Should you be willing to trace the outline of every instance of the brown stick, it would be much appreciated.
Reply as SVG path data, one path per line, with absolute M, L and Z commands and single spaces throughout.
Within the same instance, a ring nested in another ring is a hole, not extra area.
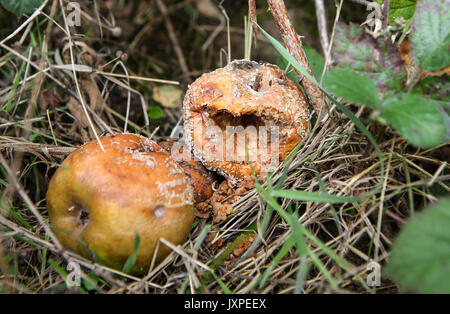
M 269 8 L 273 15 L 282 37 L 285 46 L 288 51 L 306 70 L 309 75 L 314 76 L 308 62 L 304 51 L 302 48 L 302 44 L 290 20 L 285 6 L 283 0 L 268 0 Z M 296 70 L 301 82 L 301 84 L 304 88 L 306 93 L 309 98 L 314 109 L 318 115 L 322 110 L 326 111 L 328 106 L 324 95 L 318 87 L 313 82 L 306 78 Z
M 255 0 L 249 0 L 249 13 L 252 25 L 253 36 L 255 45 L 256 46 L 258 30 L 257 26 L 257 22 L 256 7 Z

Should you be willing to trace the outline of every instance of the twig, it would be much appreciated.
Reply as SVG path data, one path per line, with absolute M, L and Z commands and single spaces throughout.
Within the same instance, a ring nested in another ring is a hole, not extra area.
M 296 32 L 290 20 L 285 6 L 283 0 L 268 0 L 269 8 L 273 15 L 282 37 L 285 46 L 289 52 L 306 70 L 309 75 L 313 76 L 311 68 L 308 62 L 299 37 Z M 311 101 L 311 104 L 319 117 L 321 110 L 326 111 L 328 106 L 324 95 L 316 85 L 296 70 L 307 95 Z
M 256 47 L 258 31 L 257 22 L 256 7 L 255 0 L 249 0 L 249 13 L 250 19 L 252 23 L 253 36 L 254 40 L 255 47 Z
M 328 39 L 327 24 L 325 10 L 324 4 L 323 0 L 315 0 L 315 4 L 316 14 L 319 32 L 320 37 L 320 41 L 325 58 L 329 57 L 328 56 L 329 38 Z
M 331 61 L 331 50 L 333 45 L 337 24 L 339 20 L 342 7 L 343 4 L 343 0 L 341 0 L 337 8 L 335 19 L 333 25 L 333 29 L 332 31 L 329 45 L 325 60 L 324 67 L 321 75 L 320 82 L 321 84 L 323 79 L 323 78 Z
M 15 29 L 15 31 L 9 35 L 0 42 L 2 44 L 6 43 L 8 40 L 14 37 L 24 28 L 30 23 L 40 14 L 43 9 L 47 4 L 49 0 L 45 0 L 38 9 L 34 11 L 34 12 L 22 25 Z

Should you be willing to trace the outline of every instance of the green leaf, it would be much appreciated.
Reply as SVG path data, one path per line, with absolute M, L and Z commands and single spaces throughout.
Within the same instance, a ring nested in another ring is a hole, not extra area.
M 394 89 L 398 90 L 402 88 L 402 80 L 406 75 L 406 71 L 400 54 L 397 47 L 389 40 L 379 37 L 375 39 L 364 31 L 363 27 L 353 24 L 338 23 L 335 32 L 334 48 L 332 52 L 332 56 L 335 62 L 335 67 L 339 68 L 350 69 L 373 80 L 381 93 L 384 93 L 389 90 Z
M 140 238 L 139 234 L 136 233 L 133 252 L 130 255 L 124 265 L 122 269 L 122 272 L 127 273 L 129 273 L 132 269 L 135 264 L 138 250 L 140 243 Z
M 411 43 L 412 47 L 412 54 L 417 63 L 423 68 L 428 71 L 440 71 L 450 65 L 450 0 L 422 0 L 418 2 L 416 13 L 413 18 Z
M 158 106 L 151 106 L 148 111 L 148 115 L 150 119 L 158 119 L 162 117 L 163 115 L 163 110 Z
M 380 103 L 380 101 L 377 88 L 375 84 L 370 78 L 360 75 L 352 70 L 344 69 L 333 69 L 326 73 L 323 83 L 326 89 L 334 94 L 351 102 L 366 105 L 372 108 L 376 108 Z
M 410 20 L 413 17 L 416 7 L 417 0 L 391 0 L 389 4 L 389 23 L 394 24 L 396 19 L 401 17 L 402 18 L 406 21 Z
M 446 135 L 446 130 L 444 118 L 435 101 L 425 99 L 412 94 L 399 94 L 385 100 L 382 106 L 382 116 L 386 118 L 391 125 L 406 139 L 412 144 L 419 147 L 433 147 L 445 141 Z
M 384 270 L 386 275 L 401 285 L 405 290 L 414 292 L 425 293 L 450 293 L 450 198 L 442 198 L 438 203 L 431 206 L 408 220 L 400 234 L 394 242 L 390 257 L 389 262 Z
M 11 12 L 19 16 L 24 15 L 22 14 L 30 13 L 32 12 L 42 4 L 44 0 L 0 0 L 0 4 L 5 8 Z

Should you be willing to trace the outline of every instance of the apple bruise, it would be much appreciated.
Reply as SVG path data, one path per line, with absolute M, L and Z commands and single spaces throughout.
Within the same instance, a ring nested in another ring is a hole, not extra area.
M 133 272 L 138 274 L 147 269 L 152 259 L 159 238 L 163 237 L 172 243 L 179 244 L 185 241 L 193 221 L 193 192 L 188 179 L 183 170 L 165 151 L 154 142 L 141 136 L 130 134 L 119 134 L 101 138 L 105 153 L 100 148 L 96 140 L 84 145 L 72 153 L 63 163 L 63 167 L 58 169 L 50 182 L 47 198 L 50 221 L 55 228 L 55 232 L 62 244 L 87 257 L 93 253 L 110 266 L 120 269 L 133 250 L 136 233 L 140 234 L 141 242 Z M 166 256 L 171 250 L 161 244 L 157 254 L 157 262 Z M 88 249 L 79 243 L 78 238 L 88 245 Z
M 244 60 L 236 60 L 225 67 L 203 75 L 190 86 L 185 96 L 184 103 L 185 130 L 187 142 L 195 157 L 199 159 L 209 169 L 220 173 L 233 181 L 240 180 L 251 175 L 251 170 L 247 162 L 244 141 L 247 146 L 256 173 L 260 175 L 263 164 L 270 163 L 271 156 L 278 151 L 278 161 L 282 160 L 305 137 L 309 124 L 309 116 L 307 103 L 303 95 L 297 86 L 287 78 L 282 70 L 273 65 Z M 244 135 L 238 147 L 237 133 L 227 132 L 227 127 L 240 126 L 240 131 L 244 130 Z M 277 126 L 279 146 L 273 151 L 270 133 Z M 234 155 L 234 159 L 226 158 L 230 151 Z M 267 127 L 261 131 L 260 126 Z

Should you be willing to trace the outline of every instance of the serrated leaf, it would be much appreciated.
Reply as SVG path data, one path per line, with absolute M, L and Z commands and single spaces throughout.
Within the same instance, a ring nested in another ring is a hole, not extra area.
M 402 231 L 394 242 L 389 261 L 385 270 L 385 274 L 393 280 L 397 282 L 407 291 L 423 293 L 450 293 L 450 198 L 443 198 L 436 204 L 410 218 L 404 226 Z
M 382 106 L 382 116 L 406 139 L 412 144 L 418 147 L 433 147 L 443 142 L 446 137 L 446 131 L 445 122 L 443 116 L 435 102 L 424 99 L 412 94 L 399 94 L 385 100 Z
M 450 65 L 450 0 L 420 0 L 417 5 L 417 9 L 414 16 L 412 24 L 412 36 L 411 40 L 412 50 L 412 54 L 418 64 L 428 71 L 440 71 Z
M 9 11 L 19 16 L 20 16 L 24 14 L 32 12 L 42 4 L 44 0 L 0 0 L 0 4 Z
M 406 21 L 412 18 L 414 14 L 416 7 L 417 0 L 391 0 L 389 4 L 389 21 L 392 25 L 393 24 L 397 18 L 402 18 Z
M 330 92 L 353 103 L 365 105 L 375 109 L 380 103 L 380 101 L 377 88 L 375 84 L 370 78 L 360 75 L 352 70 L 344 69 L 333 69 L 328 71 L 325 77 L 323 83 L 326 89 Z
M 351 69 L 364 76 L 368 77 L 374 81 L 379 91 L 383 93 L 390 89 L 400 89 L 402 86 L 401 81 L 406 75 L 406 71 L 400 54 L 396 46 L 392 44 L 389 40 L 385 40 L 380 37 L 375 39 L 365 32 L 361 26 L 353 24 L 338 23 L 336 29 L 333 52 L 332 56 L 335 62 L 335 67 L 342 68 Z

